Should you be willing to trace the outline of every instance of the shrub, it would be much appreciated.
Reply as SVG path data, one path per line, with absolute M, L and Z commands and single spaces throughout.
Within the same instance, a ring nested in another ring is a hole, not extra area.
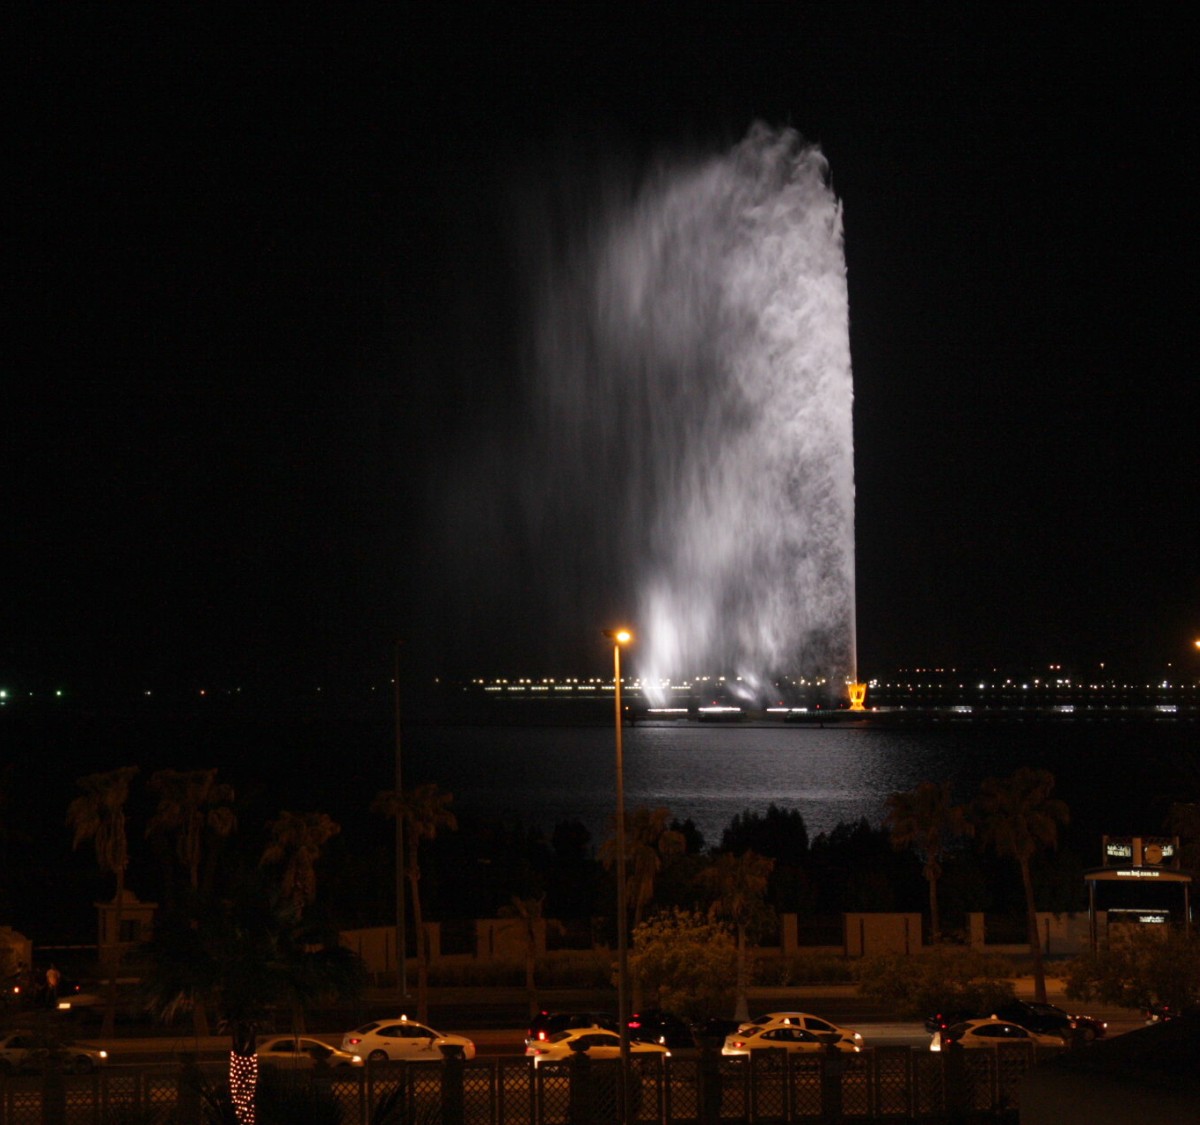
M 642 984 L 647 1006 L 660 1007 L 686 1018 L 703 1018 L 731 1008 L 737 965 L 737 949 L 728 928 L 710 920 L 705 915 L 677 909 L 657 915 L 636 927 L 629 961 L 631 975 Z
M 1165 933 L 1148 926 L 1111 941 L 1108 947 L 1076 958 L 1068 964 L 1066 973 L 1067 995 L 1074 1000 L 1092 1000 L 1134 1008 L 1146 1008 L 1155 1003 L 1163 1003 L 1182 1011 L 1200 1004 L 1200 940 L 1185 934 L 1173 932 Z
M 788 987 L 807 984 L 852 982 L 855 978 L 855 971 L 852 962 L 835 954 L 819 953 L 799 953 L 788 956 L 760 956 L 755 963 L 752 979 L 756 985 Z
M 937 946 L 915 955 L 891 954 L 865 958 L 856 965 L 861 994 L 885 1005 L 895 1016 L 907 1018 L 923 1017 L 938 1011 L 974 1010 L 985 1012 L 1013 999 L 1012 966 L 1005 958 L 954 947 Z

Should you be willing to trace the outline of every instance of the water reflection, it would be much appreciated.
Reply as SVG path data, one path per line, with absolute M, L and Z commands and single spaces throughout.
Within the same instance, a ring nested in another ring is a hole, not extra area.
M 1096 831 L 1156 831 L 1166 810 L 1171 762 L 1186 743 L 1185 731 L 1112 729 L 1084 724 L 1050 728 L 965 725 L 954 729 L 898 730 L 874 727 L 716 726 L 689 724 L 627 729 L 625 741 L 626 806 L 667 806 L 678 819 L 691 818 L 712 846 L 735 815 L 746 811 L 763 812 L 770 803 L 801 810 L 812 836 L 861 817 L 880 824 L 887 795 L 926 780 L 952 780 L 959 800 L 970 799 L 984 776 L 1009 773 L 1019 765 L 1045 766 L 1057 774 L 1059 794 L 1071 805 L 1074 821 L 1096 822 Z M 412 781 L 434 780 L 454 793 L 458 812 L 503 817 L 550 830 L 557 821 L 580 819 L 598 842 L 608 834 L 613 809 L 614 753 L 612 728 L 424 728 L 413 733 L 406 746 L 406 768 Z M 1137 745 L 1137 776 L 1129 774 L 1131 747 Z M 1150 764 L 1157 759 L 1163 766 L 1157 776 Z

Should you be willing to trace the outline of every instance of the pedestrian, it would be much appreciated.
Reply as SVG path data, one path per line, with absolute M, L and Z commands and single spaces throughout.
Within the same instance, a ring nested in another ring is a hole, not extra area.
M 61 974 L 57 967 L 52 963 L 46 971 L 45 976 L 46 988 L 48 999 L 52 1005 L 57 1002 L 58 995 L 58 990 L 61 979 Z

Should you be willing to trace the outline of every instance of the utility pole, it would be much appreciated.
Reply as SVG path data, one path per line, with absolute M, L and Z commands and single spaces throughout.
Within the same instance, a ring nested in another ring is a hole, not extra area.
M 401 704 L 401 643 L 398 639 L 395 644 L 394 663 L 394 790 L 396 802 L 395 831 L 395 945 L 397 961 L 399 995 L 402 1000 L 408 997 L 406 969 L 407 952 L 406 943 L 405 881 L 404 858 L 404 829 L 402 775 Z

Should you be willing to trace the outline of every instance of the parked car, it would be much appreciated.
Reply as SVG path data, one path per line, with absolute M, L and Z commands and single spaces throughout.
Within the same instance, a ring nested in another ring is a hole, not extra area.
M 599 1027 L 584 1027 L 559 1031 L 545 1041 L 534 1041 L 527 1046 L 525 1054 L 532 1059 L 535 1068 L 544 1062 L 556 1062 L 568 1059 L 577 1052 L 583 1052 L 593 1059 L 615 1059 L 620 1057 L 620 1037 L 617 1032 Z M 631 1055 L 646 1056 L 669 1056 L 669 1051 L 663 1044 L 638 1041 L 630 1041 L 629 1048 Z
M 341 1045 L 343 1051 L 360 1055 L 370 1062 L 381 1062 L 389 1060 L 418 1060 L 439 1059 L 450 1053 L 457 1053 L 467 1059 L 475 1058 L 475 1044 L 462 1035 L 446 1034 L 404 1016 L 389 1019 L 372 1021 L 344 1035 Z
M 532 1042 L 545 1042 L 560 1031 L 576 1028 L 598 1027 L 607 1029 L 615 1032 L 619 1030 L 619 1023 L 616 1016 L 607 1012 L 594 1011 L 576 1012 L 550 1012 L 543 1009 L 532 1019 L 525 1038 L 527 1048 Z
M 280 1035 L 262 1040 L 258 1045 L 257 1051 L 260 1065 L 290 1069 L 306 1069 L 315 1067 L 319 1063 L 332 1067 L 363 1066 L 362 1055 L 333 1047 L 319 1040 L 304 1036 Z
M 702 1021 L 695 1026 L 695 1034 L 698 1041 L 703 1044 L 710 1043 L 717 1045 L 723 1044 L 727 1036 L 737 1031 L 741 1025 L 741 1021 L 717 1017 L 713 1017 Z
M 806 1012 L 792 1011 L 768 1013 L 739 1027 L 739 1031 L 747 1031 L 751 1027 L 770 1027 L 780 1025 L 788 1025 L 800 1027 L 808 1031 L 824 1035 L 835 1034 L 859 1047 L 864 1045 L 863 1036 L 856 1031 L 839 1026 L 821 1017 Z
M 108 1060 L 108 1055 L 105 1050 L 81 1044 L 66 1043 L 39 1035 L 29 1030 L 14 1030 L 0 1036 L 0 1073 L 31 1072 L 44 1070 L 53 1059 L 59 1059 L 65 1072 L 78 1074 L 89 1073 Z
M 1000 1018 L 1041 1033 L 1056 1033 L 1066 1040 L 1070 1040 L 1077 1032 L 1084 1041 L 1091 1041 L 1106 1036 L 1107 1022 L 1090 1016 L 1070 1013 L 1058 1006 L 1047 1003 L 1017 1000 L 997 1008 L 993 1014 Z
M 834 1031 L 820 1032 L 809 1030 L 795 1023 L 787 1023 L 780 1021 L 764 1026 L 748 1025 L 728 1036 L 722 1049 L 722 1054 L 726 1056 L 748 1056 L 752 1051 L 768 1049 L 781 1049 L 791 1053 L 814 1053 L 828 1050 L 831 1046 L 842 1052 L 857 1052 L 861 1050 L 860 1045 Z
M 1173 1006 L 1167 1003 L 1154 1002 L 1145 1011 L 1145 1023 L 1150 1024 L 1169 1021 L 1181 1017 L 1187 1017 L 1191 1019 L 1200 1019 L 1200 1005 Z
M 944 1031 L 940 1030 L 933 1032 L 929 1050 L 936 1052 L 944 1050 L 955 1044 L 968 1049 L 995 1048 L 1003 1043 L 1030 1042 L 1041 1048 L 1064 1048 L 1064 1040 L 1060 1034 L 1036 1032 L 1013 1023 L 993 1017 L 983 1019 L 973 1019 L 955 1024 Z
M 1086 1042 L 1105 1037 L 1108 1027 L 1105 1021 L 1086 1015 L 1074 1015 L 1055 1005 L 1021 1000 L 1013 1000 L 997 1007 L 990 1012 L 982 1012 L 977 1009 L 934 1014 L 925 1020 L 926 1030 L 932 1033 L 946 1030 L 955 1024 L 994 1016 L 1039 1033 L 1056 1034 L 1065 1042 L 1071 1041 L 1077 1033 Z
M 642 1012 L 633 1014 L 628 1023 L 630 1040 L 659 1043 L 672 1050 L 691 1049 L 697 1046 L 696 1036 L 691 1025 L 679 1016 L 657 1009 L 648 1009 Z

